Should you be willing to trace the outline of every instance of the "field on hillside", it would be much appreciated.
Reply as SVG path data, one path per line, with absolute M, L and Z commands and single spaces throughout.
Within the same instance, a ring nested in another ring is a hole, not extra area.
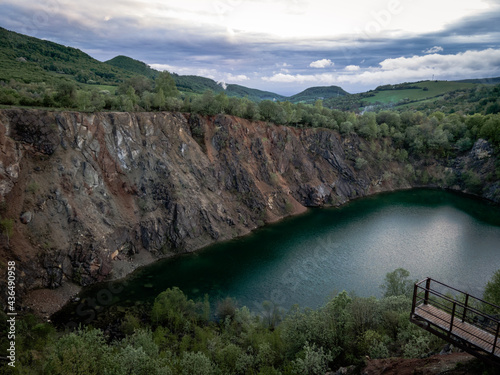
M 463 90 L 477 87 L 478 84 L 473 83 L 469 83 L 446 81 L 427 81 L 411 84 L 411 86 L 419 88 L 404 89 L 378 90 L 375 92 L 375 96 L 364 98 L 363 101 L 373 105 L 378 102 L 383 104 L 396 103 L 404 100 L 415 101 L 421 101 L 443 95 L 449 92 L 457 90 Z

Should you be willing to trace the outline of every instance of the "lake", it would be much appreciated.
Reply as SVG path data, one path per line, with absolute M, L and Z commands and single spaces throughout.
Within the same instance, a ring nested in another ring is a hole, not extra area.
M 125 306 L 154 300 L 155 296 L 167 288 L 177 286 L 193 299 L 202 299 L 207 292 L 212 302 L 229 296 L 236 299 L 239 306 L 247 306 L 252 310 L 257 311 L 264 300 L 271 300 L 286 310 L 295 304 L 314 308 L 320 306 L 330 297 L 343 290 L 365 297 L 382 295 L 381 285 L 386 274 L 400 267 L 407 269 L 412 279 L 430 277 L 480 297 L 485 285 L 500 266 L 500 207 L 485 201 L 441 190 L 419 189 L 382 194 L 357 200 L 339 208 L 310 209 L 305 213 L 264 227 L 247 236 L 208 247 L 197 252 L 159 261 L 136 271 L 125 280 L 86 289 L 82 295 L 88 297 L 96 296 L 101 305 L 116 304 Z

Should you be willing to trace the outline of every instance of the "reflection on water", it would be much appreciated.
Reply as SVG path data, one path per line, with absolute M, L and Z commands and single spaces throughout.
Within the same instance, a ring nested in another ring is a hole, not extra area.
M 476 295 L 480 296 L 486 283 L 500 266 L 500 208 L 486 202 L 443 191 L 429 190 L 414 190 L 380 195 L 355 201 L 341 208 L 313 209 L 298 217 L 290 218 L 261 229 L 249 236 L 209 247 L 197 253 L 161 261 L 137 271 L 125 281 L 113 284 L 114 289 L 120 291 L 114 295 L 113 303 L 124 305 L 152 301 L 157 294 L 169 287 L 178 286 L 193 299 L 202 298 L 206 292 L 214 300 L 228 296 L 235 297 L 240 304 L 256 310 L 264 300 L 271 300 L 285 308 L 298 304 L 302 306 L 317 307 L 333 294 L 346 290 L 361 296 L 381 296 L 380 286 L 386 273 L 400 267 L 409 270 L 413 279 L 421 279 L 428 276 Z M 104 286 L 98 286 L 84 291 L 87 296 L 95 295 Z

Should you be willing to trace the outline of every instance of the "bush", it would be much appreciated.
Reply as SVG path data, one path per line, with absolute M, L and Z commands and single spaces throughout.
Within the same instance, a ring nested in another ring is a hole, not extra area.
M 192 300 L 188 299 L 178 287 L 174 287 L 163 292 L 156 297 L 151 313 L 153 322 L 157 324 L 162 324 L 166 326 L 174 332 L 179 333 L 185 333 L 192 330 L 193 324 L 199 321 L 203 320 L 203 315 L 199 310 L 203 310 L 204 304 L 197 304 Z
M 99 374 L 103 373 L 103 365 L 111 355 L 111 350 L 106 344 L 104 336 L 100 330 L 86 328 L 67 335 L 58 340 L 48 358 L 44 368 L 44 373 L 67 375 L 65 374 L 84 375 Z
M 216 373 L 216 368 L 207 356 L 201 352 L 185 352 L 179 362 L 180 368 L 180 374 L 185 375 L 210 375 Z
M 462 176 L 466 189 L 470 192 L 474 194 L 480 194 L 482 190 L 482 183 L 480 178 L 478 174 L 472 171 L 466 171 Z
M 217 304 L 216 312 L 216 316 L 221 320 L 223 321 L 228 318 L 233 319 L 236 313 L 237 308 L 235 300 L 229 297 L 227 297 L 227 298 L 221 301 Z
M 292 366 L 296 374 L 305 375 L 324 375 L 329 369 L 329 362 L 333 361 L 333 356 L 331 352 L 327 352 L 321 347 L 317 348 L 315 344 L 310 345 L 309 343 L 306 343 L 303 349 L 303 354 L 293 362 Z
M 411 297 L 413 293 L 413 286 L 415 282 L 408 279 L 410 272 L 402 268 L 399 268 L 394 271 L 386 274 L 384 284 L 381 285 L 381 287 L 384 291 L 384 297 L 396 296 L 403 295 L 409 297 Z
M 494 274 L 491 280 L 487 284 L 483 296 L 484 300 L 495 305 L 500 306 L 500 268 Z M 491 313 L 499 315 L 500 311 L 489 306 L 484 307 Z
M 368 163 L 364 158 L 360 157 L 359 157 L 355 159 L 355 166 L 354 164 L 355 169 L 360 170 L 365 169 L 368 164 Z
M 15 220 L 11 219 L 4 218 L 0 220 L 0 229 L 7 237 L 9 239 L 11 238 L 13 234 L 14 221 Z

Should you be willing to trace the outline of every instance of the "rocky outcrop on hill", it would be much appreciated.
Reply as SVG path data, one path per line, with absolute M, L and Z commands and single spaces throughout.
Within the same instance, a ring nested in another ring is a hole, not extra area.
M 341 137 L 337 132 L 324 129 L 303 129 L 272 125 L 223 115 L 208 117 L 175 113 L 82 113 L 11 109 L 0 112 L 0 216 L 13 222 L 13 233 L 8 237 L 2 233 L 1 260 L 15 259 L 23 275 L 21 289 L 57 288 L 67 280 L 86 285 L 111 277 L 124 276 L 117 271 L 121 264 L 143 253 L 151 254 L 150 259 L 195 250 L 211 243 L 240 236 L 266 223 L 300 212 L 311 206 L 336 205 L 376 192 L 412 187 L 414 175 L 408 163 L 391 160 L 377 161 L 377 152 L 358 136 Z M 463 160 L 457 168 L 475 160 L 479 169 L 490 168 L 491 150 L 483 143 L 472 149 L 470 158 Z

